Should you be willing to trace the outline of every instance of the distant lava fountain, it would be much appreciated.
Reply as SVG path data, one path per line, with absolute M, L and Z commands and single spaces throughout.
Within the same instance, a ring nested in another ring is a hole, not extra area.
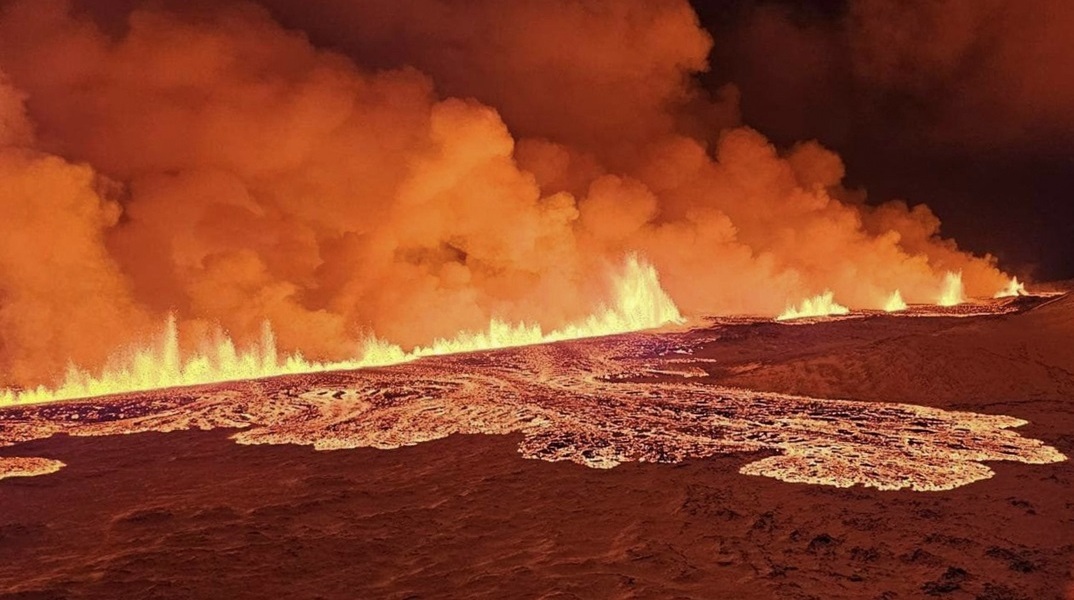
M 803 300 L 799 306 L 790 306 L 775 319 L 779 321 L 799 319 L 809 317 L 817 317 L 833 315 L 847 315 L 850 309 L 835 302 L 833 292 L 829 290 L 817 296 Z
M 1022 296 L 1028 295 L 1025 285 L 1019 281 L 1017 277 L 1012 277 L 1009 283 L 1006 287 L 995 294 L 994 298 L 1002 298 Z
M 899 312 L 904 310 L 908 307 L 902 296 L 900 291 L 896 290 L 885 302 L 884 310 L 887 312 Z
M 944 277 L 943 286 L 940 296 L 937 301 L 938 306 L 950 307 L 962 304 L 965 300 L 965 296 L 961 272 L 957 273 L 947 272 Z
M 185 357 L 181 356 L 176 319 L 169 318 L 159 339 L 155 344 L 129 349 L 116 354 L 109 362 L 110 366 L 97 375 L 76 367 L 69 368 L 62 384 L 54 389 L 43 387 L 22 391 L 0 391 L 0 405 L 95 397 L 122 393 L 291 374 L 346 370 L 403 363 L 422 357 L 504 348 L 638 331 L 685 322 L 676 306 L 661 286 L 655 268 L 634 254 L 627 256 L 621 270 L 613 275 L 613 301 L 581 320 L 546 333 L 539 325 L 492 320 L 485 331 L 462 332 L 452 338 L 435 340 L 431 345 L 407 351 L 397 345 L 376 338 L 368 339 L 354 359 L 334 362 L 309 361 L 299 354 L 280 357 L 270 324 L 264 324 L 260 343 L 242 350 L 225 334 L 221 333 L 208 350 Z

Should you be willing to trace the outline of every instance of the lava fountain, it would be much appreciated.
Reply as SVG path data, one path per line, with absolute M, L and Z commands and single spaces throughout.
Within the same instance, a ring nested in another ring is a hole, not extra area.
M 788 306 L 786 310 L 776 317 L 776 321 L 782 321 L 813 317 L 836 315 L 845 315 L 849 313 L 849 309 L 834 300 L 834 292 L 827 290 L 814 297 L 805 299 L 797 306 Z
M 409 350 L 377 338 L 369 338 L 353 359 L 330 362 L 308 361 L 300 354 L 280 355 L 270 323 L 263 324 L 261 340 L 251 347 L 239 349 L 226 333 L 220 332 L 208 350 L 183 357 L 180 349 L 175 317 L 169 317 L 156 343 L 117 352 L 109 362 L 110 366 L 96 374 L 75 366 L 69 368 L 62 384 L 54 388 L 42 386 L 31 390 L 0 392 L 0 405 L 6 405 L 92 397 L 139 391 L 291 374 L 346 370 L 403 363 L 422 357 L 462 353 L 624 333 L 683 323 L 684 319 L 661 285 L 655 267 L 632 253 L 627 256 L 621 269 L 613 275 L 612 300 L 585 318 L 549 332 L 543 331 L 539 324 L 509 323 L 494 318 L 483 331 L 462 332 L 449 339 L 437 339 L 430 345 Z

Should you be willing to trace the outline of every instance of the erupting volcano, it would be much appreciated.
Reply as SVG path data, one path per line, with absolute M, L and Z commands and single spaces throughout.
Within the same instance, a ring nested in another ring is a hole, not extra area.
M 988 599 L 1065 597 L 1074 560 L 1071 480 L 1074 311 L 1060 251 L 1010 234 L 1023 228 L 1007 198 L 1005 183 L 978 179 L 1006 154 L 1068 156 L 1074 144 L 1070 86 L 1040 86 L 1071 53 L 1074 10 L 1054 0 L 1029 17 L 1013 3 L 735 0 L 714 7 L 685 0 L 331 0 L 311 4 L 290 0 L 0 0 L 0 504 L 0 597 L 496 597 L 897 598 L 925 595 Z M 1039 221 L 1041 240 L 1063 237 Z

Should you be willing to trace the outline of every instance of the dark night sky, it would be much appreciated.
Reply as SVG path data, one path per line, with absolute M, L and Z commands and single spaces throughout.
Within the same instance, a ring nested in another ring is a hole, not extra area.
M 702 78 L 710 90 L 732 81 L 741 93 L 742 119 L 783 146 L 812 137 L 840 153 L 846 163 L 849 183 L 867 188 L 872 201 L 902 198 L 912 203 L 926 203 L 942 218 L 943 232 L 974 252 L 992 252 L 1006 269 L 1041 280 L 1074 278 L 1074 136 L 1073 119 L 1037 119 L 1037 104 L 1022 108 L 1001 85 L 1014 89 L 1020 78 L 993 73 L 1003 58 L 1037 50 L 1037 37 L 1017 38 L 995 34 L 1001 17 L 985 14 L 974 24 L 975 48 L 958 56 L 958 67 L 938 74 L 927 61 L 902 60 L 899 86 L 877 86 L 859 75 L 855 45 L 864 34 L 849 0 L 786 1 L 782 0 L 692 1 L 701 19 L 715 39 L 711 72 Z M 1074 50 L 1037 57 L 1029 69 L 1043 77 L 1048 96 L 1050 79 L 1063 89 L 1054 92 L 1057 104 L 1069 99 L 1067 79 L 1074 79 Z M 935 38 L 934 24 L 923 16 L 904 29 L 909 43 Z M 1056 42 L 1071 27 L 1048 30 Z M 942 35 L 932 48 L 946 49 Z M 1027 22 L 1025 28 L 1044 27 L 1042 22 Z M 1072 16 L 1069 7 L 1059 7 L 1064 16 Z M 986 3 L 966 4 L 971 11 Z

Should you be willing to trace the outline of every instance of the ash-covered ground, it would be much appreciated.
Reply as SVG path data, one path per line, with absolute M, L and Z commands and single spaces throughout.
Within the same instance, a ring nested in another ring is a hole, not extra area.
M 1065 598 L 1074 564 L 1074 470 L 1066 459 L 1074 450 L 1074 299 L 1018 298 L 976 307 L 778 323 L 754 319 L 723 319 L 686 331 L 638 334 L 428 359 L 388 368 L 268 379 L 0 411 L 0 491 L 0 598 L 445 597 L 920 598 Z

